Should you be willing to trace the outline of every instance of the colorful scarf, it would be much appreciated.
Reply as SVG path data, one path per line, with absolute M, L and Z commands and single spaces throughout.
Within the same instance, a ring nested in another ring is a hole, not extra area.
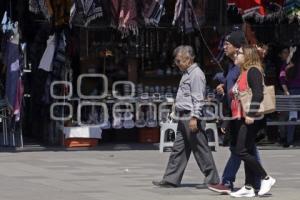
M 143 0 L 143 7 L 144 5 L 143 11 L 144 21 L 145 19 L 145 24 L 148 25 L 158 26 L 160 19 L 165 12 L 164 3 L 165 0 Z
M 137 14 L 136 1 L 134 0 L 112 0 L 112 5 L 111 10 L 112 8 L 112 14 L 114 18 L 113 26 L 118 27 L 118 30 L 122 32 L 122 37 L 125 37 L 129 35 L 130 31 L 135 35 L 139 34 L 138 33 L 137 18 Z
M 200 7 L 206 4 L 202 3 L 198 3 L 197 6 L 197 11 L 199 14 L 200 15 L 199 18 L 197 18 L 192 1 L 193 0 L 177 0 L 175 7 L 175 9 L 173 21 L 172 25 L 178 25 L 180 29 L 180 31 L 188 33 L 193 31 L 195 29 L 193 28 L 198 29 L 200 25 L 200 22 L 197 20 L 204 16 L 203 12 L 200 11 L 204 10 L 206 9 Z M 201 0 L 201 2 L 205 2 L 202 0 Z
M 243 15 L 244 20 L 248 21 L 253 23 L 253 19 L 255 23 L 280 23 L 283 21 L 287 21 L 290 23 L 294 21 L 295 20 L 300 20 L 300 0 L 288 0 L 284 2 L 281 0 L 277 0 L 275 1 L 279 6 L 283 5 L 282 9 L 276 12 L 269 14 L 265 15 L 262 15 L 258 12 L 247 13 L 246 15 Z
M 197 0 L 194 7 L 194 13 L 199 26 L 203 25 L 205 21 L 205 17 L 206 11 L 205 13 L 207 2 L 207 0 Z
M 54 18 L 55 26 L 59 26 L 69 24 L 70 16 L 70 12 L 72 4 L 72 0 L 52 0 L 53 10 L 54 14 Z
M 76 10 L 83 14 L 85 26 L 86 26 L 92 21 L 103 16 L 103 13 L 102 0 L 75 0 Z
M 30 11 L 36 14 L 41 13 L 39 12 L 43 13 L 44 17 L 49 20 L 53 15 L 53 11 L 50 0 L 29 0 L 29 11 Z
M 300 18 L 300 1 L 298 0 L 287 0 L 284 4 L 284 11 L 288 17 L 298 17 L 299 20 Z
M 41 2 L 43 6 L 44 4 L 44 2 L 43 1 L 35 0 L 29 0 L 29 11 L 34 13 L 37 14 L 40 12 L 40 4 Z

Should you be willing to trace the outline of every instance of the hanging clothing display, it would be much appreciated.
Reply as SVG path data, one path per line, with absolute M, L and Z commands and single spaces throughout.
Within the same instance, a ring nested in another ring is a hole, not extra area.
M 202 0 L 198 2 L 197 6 L 197 10 L 198 18 L 196 15 L 195 8 L 193 4 L 192 0 L 177 0 L 175 7 L 173 22 L 172 24 L 175 25 L 179 26 L 180 30 L 187 33 L 191 32 L 195 29 L 198 29 L 199 27 L 203 22 L 203 18 L 204 16 L 202 11 L 204 11 L 205 5 L 205 1 Z M 200 22 L 199 20 L 201 20 L 201 24 Z
M 284 4 L 285 0 L 271 0 L 273 1 L 265 0 L 246 0 L 248 1 L 242 0 L 228 0 L 228 4 L 234 4 L 239 8 L 245 13 L 251 12 L 251 11 L 256 9 L 260 15 L 266 15 L 267 13 L 267 7 L 271 5 L 272 4 L 278 4 L 276 5 L 280 7 Z M 295 0 L 288 0 L 285 2 L 293 1 Z
M 51 0 L 53 8 L 53 18 L 55 26 L 60 26 L 69 24 L 70 18 L 70 12 L 72 5 L 72 0 Z
M 53 61 L 53 75 L 55 80 L 64 80 L 64 77 L 62 73 L 63 71 L 63 69 L 66 63 L 66 38 L 64 33 L 60 33 L 62 34 L 55 36 L 57 37 L 56 41 L 58 42 L 55 49 L 55 53 Z
M 4 57 L 4 63 L 7 68 L 6 77 L 6 84 L 5 95 L 8 105 L 13 112 L 17 116 L 16 120 L 20 119 L 19 118 L 22 97 L 23 95 L 23 86 L 22 81 L 20 77 L 21 71 L 20 58 L 19 45 L 14 43 L 10 41 L 8 41 L 6 45 L 6 47 Z
M 2 19 L 1 24 L 2 32 L 5 33 L 6 33 L 12 30 L 13 26 L 13 24 L 10 19 L 10 18 L 7 17 L 7 11 L 5 11 L 5 12 Z
M 17 83 L 16 100 L 13 112 L 16 117 L 16 121 L 19 121 L 20 119 L 20 115 L 21 111 L 22 101 L 24 93 L 24 87 L 23 82 L 21 78 L 20 76 Z
M 112 14 L 114 19 L 113 24 L 114 22 L 113 26 L 118 27 L 118 30 L 121 31 L 123 37 L 128 36 L 130 31 L 135 35 L 139 34 L 138 33 L 137 14 L 136 0 L 112 0 L 111 3 Z
M 53 19 L 54 21 L 55 26 L 59 26 L 64 25 L 69 23 L 71 6 L 72 6 L 72 0 L 29 0 L 29 11 L 30 11 L 36 14 L 43 13 L 44 17 L 50 21 L 50 19 Z
M 300 1 L 298 0 L 287 0 L 284 4 L 283 8 L 287 15 L 290 16 L 294 16 L 298 17 L 299 20 L 300 18 Z
M 265 9 L 263 5 L 264 1 L 262 0 L 245 0 L 247 1 L 243 0 L 228 0 L 228 3 L 233 4 L 234 4 L 239 8 L 243 10 L 245 12 L 249 12 L 253 9 L 257 8 L 258 9 L 260 14 L 263 15 L 265 15 Z
M 264 16 L 258 13 L 254 13 L 246 16 L 244 18 L 245 20 L 250 22 L 251 23 L 275 23 L 279 24 L 283 21 L 287 21 L 287 22 L 291 23 L 294 21 L 298 21 L 296 22 L 300 23 L 300 1 L 298 0 L 289 0 L 285 1 L 281 0 L 276 0 L 275 2 L 279 9 Z M 264 4 L 269 6 L 270 2 L 269 2 L 268 2 Z
M 102 0 L 75 0 L 75 2 L 76 12 L 77 12 L 83 15 L 84 25 L 86 26 L 92 21 L 103 16 L 103 11 Z
M 55 35 L 51 35 L 47 41 L 47 46 L 45 51 L 42 57 L 38 68 L 41 69 L 42 69 L 48 72 L 52 71 L 52 63 L 54 55 L 55 49 Z
M 44 16 L 46 19 L 50 19 L 53 15 L 53 11 L 50 0 L 29 0 L 29 11 L 34 13 L 37 14 L 41 12 Z
M 194 11 L 196 18 L 196 19 L 198 22 L 200 26 L 204 24 L 205 20 L 205 19 L 207 0 L 197 0 L 194 7 Z
M 24 89 L 21 77 L 21 70 L 23 65 L 24 65 L 22 56 L 20 52 L 19 39 L 20 41 L 19 26 L 18 22 L 13 22 L 8 19 L 7 23 L 10 23 L 11 25 L 10 31 L 5 34 L 3 39 L 3 49 L 2 49 L 4 53 L 3 58 L 3 62 L 6 67 L 5 99 L 6 99 L 8 106 L 12 112 L 15 117 L 15 121 L 19 121 L 20 117 L 20 113 L 23 94 Z
M 120 9 L 119 20 L 119 25 L 118 29 L 124 34 L 122 35 L 128 35 L 130 30 L 131 31 L 132 31 L 134 35 L 138 34 L 137 18 L 136 1 L 134 0 L 122 0 Z
M 165 10 L 164 5 L 165 0 L 143 0 L 143 15 L 145 22 L 146 25 L 149 25 L 158 26 L 159 23 L 161 18 L 164 14 Z
M 29 48 L 28 57 L 31 63 L 31 68 L 32 66 L 33 71 L 36 71 L 38 68 L 42 57 L 47 45 L 47 40 L 49 36 L 50 29 L 50 25 L 47 23 L 48 24 L 43 24 L 37 31 L 35 34 L 33 42 L 31 45 L 31 48 Z

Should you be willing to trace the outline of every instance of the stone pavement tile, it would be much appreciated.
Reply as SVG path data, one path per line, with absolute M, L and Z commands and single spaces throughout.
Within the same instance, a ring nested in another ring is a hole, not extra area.
M 228 196 L 222 196 L 214 193 L 206 189 L 195 189 L 195 186 L 202 183 L 204 179 L 192 155 L 184 175 L 181 188 L 171 189 L 163 189 L 152 186 L 152 180 L 160 180 L 164 172 L 169 157 L 169 153 L 165 153 L 161 154 L 157 151 L 94 151 L 46 152 L 6 153 L 0 153 L 0 200 L 13 200 L 17 199 L 28 200 L 51 200 L 75 200 L 79 199 L 90 200 L 131 200 L 133 199 L 144 200 L 170 199 L 175 200 L 205 199 L 209 200 L 224 199 L 232 199 Z M 300 195 L 300 175 L 299 171 L 300 151 L 268 150 L 260 151 L 263 164 L 268 172 L 278 180 L 272 191 L 272 196 L 265 199 L 283 200 L 298 200 Z M 221 174 L 228 158 L 229 152 L 228 148 L 221 148 L 219 152 L 213 153 L 218 169 Z M 244 171 L 242 165 L 237 175 L 235 187 L 241 187 L 244 182 Z
M 52 187 L 49 187 L 43 184 L 38 184 L 32 183 L 18 179 L 8 177 L 4 177 L 0 176 L 1 181 L 0 182 L 0 190 L 1 194 L 0 199 L 7 200 L 42 200 L 40 199 L 47 200 L 53 200 L 57 199 L 64 200 L 73 200 L 71 199 L 79 200 L 81 199 L 92 200 L 94 199 L 90 199 L 84 197 L 86 196 L 79 194 L 75 194 L 72 192 L 67 192 L 61 188 L 57 189 Z

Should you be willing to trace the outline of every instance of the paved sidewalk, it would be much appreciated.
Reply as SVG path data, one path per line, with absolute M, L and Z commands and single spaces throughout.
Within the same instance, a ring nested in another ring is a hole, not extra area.
M 163 189 L 152 186 L 151 180 L 160 180 L 165 169 L 169 153 L 160 154 L 157 150 L 136 150 L 126 151 L 97 150 L 93 151 L 51 151 L 29 152 L 18 152 L 12 153 L 0 152 L 0 200 L 128 200 L 161 200 L 165 199 L 180 200 L 201 199 L 205 200 L 228 199 L 232 197 L 226 196 L 218 195 L 206 189 L 195 189 L 195 185 L 203 183 L 203 178 L 192 156 L 186 171 L 181 188 L 171 189 Z M 268 172 L 277 179 L 277 184 L 272 190 L 272 196 L 267 197 L 267 199 L 290 200 L 298 200 L 300 195 L 300 150 L 262 150 L 261 155 L 264 165 Z M 224 166 L 229 154 L 228 148 L 221 148 L 214 156 L 221 174 Z M 243 183 L 244 173 L 242 167 L 238 175 L 236 186 L 241 186 Z

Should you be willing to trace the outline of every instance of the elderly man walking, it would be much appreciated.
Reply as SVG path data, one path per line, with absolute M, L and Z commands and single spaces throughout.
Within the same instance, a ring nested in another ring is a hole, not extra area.
M 176 65 L 183 73 L 177 94 L 175 106 L 176 112 L 179 116 L 179 119 L 176 138 L 163 179 L 160 181 L 153 181 L 153 184 L 160 187 L 178 187 L 180 184 L 191 153 L 193 152 L 196 161 L 200 169 L 205 176 L 205 183 L 210 184 L 214 184 L 219 183 L 219 177 L 211 151 L 204 131 L 204 127 L 201 126 L 201 118 L 202 114 L 201 110 L 203 105 L 206 83 L 205 75 L 194 60 L 195 56 L 192 46 L 179 46 L 174 50 L 175 62 Z

